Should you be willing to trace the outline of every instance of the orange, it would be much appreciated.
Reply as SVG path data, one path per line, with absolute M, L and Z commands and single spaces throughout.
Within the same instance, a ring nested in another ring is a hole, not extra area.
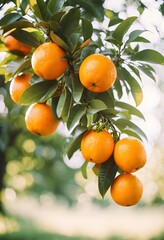
M 112 60 L 111 61 L 108 57 L 101 54 L 93 54 L 84 59 L 84 60 L 80 66 L 79 73 L 80 80 L 83 86 L 92 92 L 102 92 L 106 91 L 112 86 L 116 79 L 117 75 L 116 67 L 115 66 Z
M 122 206 L 132 206 L 138 203 L 142 196 L 143 190 L 143 186 L 140 180 L 135 176 L 131 174 L 127 173 L 125 174 L 121 174 L 115 178 L 111 186 L 111 195 L 113 200 L 118 204 Z
M 114 146 L 114 141 L 112 136 L 107 130 L 103 130 L 99 132 L 94 131 L 92 130 L 88 130 L 84 135 L 81 142 L 81 151 L 83 156 L 86 161 L 89 161 L 95 163 L 101 163 L 106 161 L 109 159 L 113 152 Z
M 146 161 L 146 152 L 142 143 L 138 139 L 130 138 L 126 138 L 119 140 L 115 145 L 114 154 L 114 158 L 117 165 L 117 166 L 125 172 L 130 173 L 134 172 L 141 168 L 145 165 Z
M 34 52 L 31 59 L 32 63 L 32 67 L 34 71 L 38 76 L 48 80 L 53 80 L 59 77 L 64 73 L 66 69 L 68 64 L 66 58 L 66 52 L 56 44 L 51 42 L 47 42 L 40 45 Z
M 6 38 L 5 36 L 4 42 L 7 48 L 11 51 L 18 51 L 24 55 L 26 55 L 31 51 L 32 47 L 24 44 L 21 42 L 15 39 L 13 36 L 9 35 Z
M 14 77 L 10 84 L 10 89 L 9 87 L 11 97 L 14 102 L 17 103 L 18 103 L 21 96 L 26 89 L 31 85 L 29 81 L 32 76 L 31 74 L 21 74 L 23 75 L 19 75 L 15 77 Z
M 30 106 L 25 115 L 25 121 L 27 129 L 32 133 L 35 134 L 43 136 L 47 136 L 54 132 L 58 126 L 59 122 L 54 116 L 51 108 L 48 104 L 44 103 L 35 103 L 31 105 Z

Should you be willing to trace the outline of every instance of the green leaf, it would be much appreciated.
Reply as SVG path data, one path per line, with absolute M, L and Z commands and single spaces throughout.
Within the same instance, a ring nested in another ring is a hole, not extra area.
M 81 18 L 82 22 L 82 29 L 83 33 L 84 41 L 90 38 L 91 38 L 93 31 L 93 29 L 91 21 L 87 20 L 89 19 Z
M 51 40 L 66 51 L 69 52 L 70 52 L 70 48 L 69 47 L 63 40 L 64 39 L 62 39 L 57 35 L 51 31 L 50 34 Z
M 114 125 L 116 125 L 119 130 L 123 133 L 127 131 L 127 130 L 131 130 L 131 131 L 135 132 L 143 137 L 147 140 L 147 136 L 145 134 L 141 129 L 141 128 L 137 126 L 137 125 L 130 121 L 126 119 L 121 118 L 117 119 L 119 120 L 113 121 Z
M 68 130 L 69 130 L 77 125 L 77 124 L 85 113 L 86 111 L 85 107 L 80 104 L 78 104 L 76 105 L 71 108 L 69 116 L 67 122 L 67 126 Z
M 133 42 L 138 38 L 136 37 L 141 36 L 139 35 L 146 31 L 143 30 L 136 30 L 132 31 L 129 35 L 129 37 L 126 43 L 126 44 L 132 42 Z
M 48 11 L 46 3 L 42 0 L 37 0 L 37 4 L 41 15 L 41 19 L 45 21 L 47 20 L 49 13 L 49 11 Z
M 61 95 L 60 96 L 57 107 L 56 112 L 58 117 L 60 118 L 62 115 L 62 113 L 66 99 L 67 95 L 66 97 L 67 93 L 66 88 L 64 88 Z
M 77 126 L 69 138 L 67 138 L 65 145 L 65 155 L 66 153 L 69 159 L 70 159 L 74 153 L 75 152 L 79 149 L 80 149 L 81 141 L 84 134 L 84 133 L 87 129 L 88 128 L 84 127 Z
M 141 65 L 141 63 L 138 67 L 141 71 L 153 80 L 156 81 L 156 79 L 154 75 L 155 71 L 150 65 L 146 64 Z
M 135 132 L 132 130 L 128 129 L 125 129 L 124 128 L 123 133 L 127 134 L 127 135 L 138 139 L 142 141 L 142 139 L 140 135 L 136 132 Z
M 113 97 L 110 93 L 111 92 L 105 91 L 107 92 L 99 93 L 96 95 L 96 99 L 98 99 L 104 102 L 108 109 L 109 108 L 114 108 L 115 101 Z
M 81 171 L 82 175 L 86 180 L 87 178 L 87 169 L 88 163 L 86 160 L 82 166 L 81 167 Z
M 96 17 L 97 19 L 98 20 L 103 21 L 104 17 L 104 8 L 102 6 L 102 2 L 101 4 L 99 3 L 96 4 L 95 0 L 92 4 L 92 1 L 82 0 L 73 0 L 84 9 L 85 9 L 88 15 L 89 13 L 91 17 Z
M 80 16 L 80 12 L 78 8 L 72 8 L 68 13 L 64 15 L 60 22 L 61 28 L 63 32 L 64 35 L 68 38 L 70 37 L 72 33 L 74 33 L 79 25 Z
M 19 65 L 19 66 L 13 74 L 14 75 L 16 75 L 22 72 L 24 72 L 28 70 L 28 73 L 31 67 L 31 60 L 30 59 L 26 59 L 22 62 L 23 63 Z
M 19 104 L 23 104 L 24 105 L 29 104 L 27 105 L 37 102 L 44 102 L 49 99 L 49 98 L 53 96 L 53 95 L 57 89 L 57 82 L 55 81 L 49 80 L 46 80 L 39 82 L 30 86 L 29 88 L 25 90 L 21 97 L 19 101 Z
M 31 9 L 36 17 L 42 20 L 44 20 L 42 18 L 42 14 L 41 13 L 38 5 L 37 0 L 29 0 L 29 4 L 31 8 Z
M 164 56 L 162 54 L 155 50 L 151 49 L 147 49 L 143 50 L 132 56 L 131 60 L 136 61 L 144 61 L 156 64 L 164 65 Z
M 3 17 L 1 18 L 0 22 L 0 26 L 7 25 L 12 23 L 18 20 L 23 16 L 18 13 L 9 13 L 7 14 Z
M 49 1 L 47 6 L 49 10 L 51 13 L 52 14 L 56 13 L 62 9 L 60 8 L 62 8 L 65 1 L 66 0 L 59 0 L 61 1 L 55 0 L 49 0 Z
M 3 31 L 3 32 L 7 32 L 12 29 L 17 28 L 18 30 L 18 28 L 20 29 L 25 28 L 23 29 L 27 28 L 32 27 L 30 28 L 34 27 L 33 23 L 30 22 L 23 18 L 20 19 L 20 20 L 4 26 L 2 27 Z
M 82 84 L 80 83 L 78 75 L 74 74 L 74 75 L 72 79 L 73 90 L 72 94 L 74 101 L 78 103 L 80 100 L 82 96 L 84 88 Z
M 122 67 L 121 70 L 122 76 L 122 80 L 126 82 L 127 82 L 130 87 L 132 95 L 135 101 L 137 107 L 140 103 L 141 103 L 143 98 L 143 94 L 142 89 L 138 82 L 126 69 Z
M 53 97 L 51 103 L 52 110 L 54 115 L 57 120 L 61 120 L 60 119 L 58 116 L 56 111 L 59 99 L 59 97 Z
M 102 197 L 104 197 L 107 191 L 111 185 L 112 184 L 117 172 L 118 168 L 116 164 L 115 163 L 113 156 L 111 156 L 111 158 L 107 161 L 101 164 L 99 171 L 98 182 L 99 191 Z
M 124 36 L 127 32 L 133 23 L 137 18 L 138 17 L 132 16 L 134 17 L 130 17 L 121 22 L 114 31 L 112 35 L 112 37 L 116 39 L 118 41 L 119 41 L 120 44 L 122 44 L 122 41 Z
M 91 100 L 89 103 L 88 101 L 87 115 L 92 115 L 100 111 L 107 109 L 107 108 L 106 104 L 102 101 L 98 99 L 95 99 Z
M 115 104 L 115 106 L 120 108 L 128 110 L 128 113 L 129 111 L 130 115 L 134 115 L 139 117 L 145 120 L 145 119 L 143 115 L 138 109 L 131 105 L 127 103 L 119 101 L 116 101 Z
M 19 41 L 23 43 L 32 47 L 36 47 L 35 48 L 39 46 L 44 41 L 43 37 L 39 31 L 31 32 L 29 32 L 25 30 L 19 29 L 17 29 L 10 34 L 17 39 Z
M 64 88 L 64 90 L 62 92 L 61 96 L 60 96 L 57 108 L 57 113 L 58 117 L 62 117 L 62 119 L 65 123 L 67 121 L 70 111 L 70 110 L 72 106 L 72 96 L 68 89 L 66 88 Z

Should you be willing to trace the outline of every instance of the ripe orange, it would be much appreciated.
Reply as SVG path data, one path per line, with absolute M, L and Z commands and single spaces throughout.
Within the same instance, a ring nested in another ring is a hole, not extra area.
M 116 79 L 117 75 L 116 67 L 115 66 L 113 62 L 108 57 L 101 54 L 93 54 L 85 58 L 80 67 L 79 72 L 80 82 L 81 80 L 82 85 L 92 92 L 102 92 L 106 91 L 112 86 Z
M 59 77 L 64 73 L 66 69 L 68 64 L 66 59 L 66 52 L 56 44 L 51 42 L 47 42 L 40 45 L 34 52 L 32 56 L 32 67 L 34 71 L 38 76 L 48 80 L 53 80 Z
M 94 131 L 92 130 L 88 130 L 84 135 L 81 142 L 81 151 L 83 156 L 86 161 L 89 161 L 95 163 L 101 163 L 106 161 L 109 159 L 113 152 L 114 146 L 114 141 L 112 136 L 107 130 L 103 130 L 99 132 Z
M 54 132 L 58 126 L 59 122 L 54 116 L 51 108 L 48 104 L 44 103 L 35 103 L 31 105 L 30 106 L 25 115 L 25 121 L 27 129 L 32 133 L 35 134 L 43 136 L 47 136 Z
M 138 139 L 130 138 L 126 138 L 119 140 L 115 145 L 114 154 L 114 158 L 117 165 L 117 166 L 125 172 L 130 173 L 134 172 L 141 168 L 145 165 L 146 161 L 146 152 L 143 145 Z
M 12 100 L 16 103 L 18 103 L 21 96 L 26 89 L 30 86 L 30 82 L 29 81 L 32 76 L 31 74 L 21 74 L 23 75 L 19 75 L 15 77 L 14 77 L 10 84 L 10 88 L 9 89 Z
M 143 186 L 141 181 L 135 176 L 131 174 L 127 173 L 128 174 L 121 174 L 115 178 L 113 183 L 111 186 L 111 195 L 113 200 L 118 204 L 122 206 L 132 206 L 138 203 L 142 196 L 143 190 Z
M 5 37 L 4 42 L 7 48 L 11 51 L 18 51 L 24 55 L 26 55 L 31 51 L 32 47 L 24 44 L 13 37 L 14 36 L 8 35 L 9 36 Z

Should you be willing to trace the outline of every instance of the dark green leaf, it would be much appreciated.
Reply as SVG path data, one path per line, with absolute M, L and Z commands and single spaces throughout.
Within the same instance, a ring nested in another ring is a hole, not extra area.
M 10 34 L 17 39 L 19 41 L 25 44 L 36 48 L 37 47 L 42 43 L 43 43 L 44 39 L 40 32 L 38 31 L 33 32 L 29 32 L 25 30 L 19 29 L 17 29 Z
M 65 123 L 67 121 L 70 111 L 70 110 L 72 106 L 72 96 L 68 89 L 66 88 L 64 88 L 64 90 L 62 92 L 61 96 L 60 96 L 57 108 L 57 113 L 58 117 L 62 117 L 62 119 Z
M 102 197 L 104 197 L 107 191 L 111 185 L 112 184 L 117 172 L 118 168 L 116 164 L 115 163 L 113 156 L 109 159 L 109 160 L 101 164 L 99 171 L 98 182 L 99 191 Z
M 107 91 L 106 92 L 100 93 L 99 92 L 96 96 L 96 99 L 98 99 L 104 102 L 108 109 L 109 108 L 114 108 L 115 101 L 111 93 Z
M 45 21 L 47 20 L 49 13 L 49 11 L 48 11 L 46 3 L 45 4 L 44 0 L 37 0 L 37 4 L 42 18 L 41 19 Z
M 24 105 L 29 104 L 27 105 L 37 102 L 43 102 L 49 99 L 55 92 L 57 88 L 57 83 L 56 81 L 46 80 L 44 81 L 39 82 L 35 84 L 34 84 L 24 91 L 24 92 L 21 97 L 19 101 L 19 104 L 23 104 Z
M 73 106 L 70 111 L 69 118 L 68 116 L 67 124 L 68 130 L 69 130 L 77 125 L 77 124 L 85 113 L 86 111 L 85 107 L 79 104 L 78 104 L 74 106 Z
M 90 38 L 91 38 L 93 31 L 93 29 L 91 21 L 87 20 L 89 19 L 81 18 L 82 22 L 82 29 L 83 33 L 84 41 Z
M 143 115 L 138 109 L 131 105 L 127 103 L 119 101 L 116 101 L 115 104 L 115 106 L 120 108 L 128 110 L 129 114 L 131 115 L 135 115 L 143 119 L 145 119 Z
M 68 38 L 70 37 L 72 33 L 74 33 L 79 25 L 80 16 L 80 12 L 79 9 L 75 8 L 72 8 L 68 13 L 64 15 L 60 22 L 61 28 L 63 32 L 64 35 Z
M 57 112 L 56 112 L 59 99 L 59 97 L 53 97 L 51 102 L 52 110 L 54 115 L 57 120 L 61 120 L 60 119 L 57 114 Z
M 156 64 L 164 65 L 164 56 L 162 54 L 155 50 L 151 49 L 147 49 L 143 50 L 139 52 L 133 56 L 132 56 L 131 60 L 136 61 L 144 61 Z
M 104 17 L 104 8 L 102 7 L 102 3 L 103 2 L 99 3 L 96 4 L 95 0 L 90 1 L 84 0 L 75 0 L 77 3 L 78 4 L 83 8 L 84 8 L 88 15 L 89 14 L 93 19 L 93 17 L 97 18 L 97 20 L 103 21 Z
M 74 75 L 73 80 L 72 78 L 73 91 L 72 93 L 74 101 L 77 102 L 79 102 L 81 98 L 84 88 L 82 84 L 81 84 L 77 75 Z
M 20 20 L 4 26 L 2 27 L 3 31 L 3 32 L 7 32 L 12 29 L 16 28 L 18 29 L 19 27 L 19 29 L 31 27 L 32 28 L 34 27 L 33 23 L 30 22 L 25 19 L 21 18 Z
M 12 23 L 18 20 L 23 16 L 18 13 L 9 13 L 7 14 L 3 17 L 1 18 L 0 22 L 0 26 L 7 25 Z
M 69 159 L 70 159 L 74 153 L 75 152 L 79 149 L 80 149 L 81 142 L 84 132 L 88 129 L 85 127 L 81 127 L 77 126 L 75 130 L 73 132 L 69 138 L 68 137 L 65 145 L 65 155 L 66 153 Z
M 40 11 L 39 7 L 37 3 L 37 0 L 29 0 L 29 4 L 31 8 L 31 9 L 36 17 L 42 20 L 45 20 L 43 19 L 42 19 L 42 15 Z
M 119 41 L 120 44 L 122 44 L 122 41 L 124 36 L 127 32 L 133 23 L 137 18 L 138 17 L 130 17 L 126 19 L 120 23 L 114 31 L 112 35 L 112 37 L 116 39 L 118 41 Z
M 60 8 L 62 8 L 65 1 L 66 0 L 59 0 L 61 1 L 55 0 L 49 0 L 48 5 L 47 5 L 49 10 L 51 13 L 52 14 L 56 13 L 62 9 Z
M 62 39 L 54 33 L 51 31 L 50 34 L 51 40 L 66 51 L 69 52 L 70 52 L 70 48 L 68 46 L 63 40 L 64 39 Z

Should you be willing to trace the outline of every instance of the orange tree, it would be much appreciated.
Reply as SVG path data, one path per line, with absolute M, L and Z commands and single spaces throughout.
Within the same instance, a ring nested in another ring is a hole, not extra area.
M 1 31 L 0 51 L 6 53 L 0 65 L 0 74 L 5 75 L 6 82 L 11 81 L 16 76 L 23 74 L 32 74 L 30 81 L 30 86 L 24 91 L 19 100 L 19 105 L 30 105 L 36 103 L 48 103 L 51 107 L 54 115 L 57 120 L 62 121 L 70 132 L 65 144 L 65 153 L 70 159 L 76 151 L 80 149 L 82 140 L 88 130 L 94 131 L 100 133 L 105 130 L 111 134 L 115 144 L 122 136 L 122 134 L 141 140 L 146 137 L 144 132 L 133 120 L 133 115 L 139 119 L 144 119 L 143 115 L 137 108 L 143 100 L 142 85 L 142 76 L 145 74 L 154 81 L 156 77 L 155 71 L 151 63 L 164 65 L 164 57 L 157 51 L 150 48 L 147 49 L 147 43 L 151 42 L 142 35 L 145 31 L 143 28 L 132 30 L 135 22 L 139 21 L 137 17 L 133 16 L 123 19 L 119 18 L 117 13 L 107 10 L 103 8 L 104 0 L 93 0 L 89 1 L 83 0 L 62 0 L 58 1 L 52 0 L 34 0 L 16 1 L 12 0 L 12 7 L 9 6 L 0 21 Z M 100 194 L 104 197 L 105 194 L 114 181 L 116 174 L 122 170 L 117 166 L 112 153 L 105 161 L 100 163 L 98 167 L 98 185 Z M 9 49 L 5 43 L 5 38 L 10 35 L 30 49 L 26 56 L 21 52 L 21 48 L 17 49 Z M 83 176 L 87 177 L 87 171 L 88 161 L 85 161 L 81 169 Z M 108 21 L 108 27 L 102 27 L 102 23 L 106 14 Z M 52 63 L 53 59 L 58 56 L 61 51 L 63 55 Z M 46 49 L 47 44 L 58 50 Z M 62 65 L 64 66 L 58 75 L 55 74 Z M 95 20 L 101 27 L 94 27 Z M 85 59 L 91 59 L 88 65 Z M 99 146 L 95 145 L 96 146 L 95 153 Z M 100 55 L 103 60 L 99 60 Z M 127 103 L 129 98 L 131 103 Z

